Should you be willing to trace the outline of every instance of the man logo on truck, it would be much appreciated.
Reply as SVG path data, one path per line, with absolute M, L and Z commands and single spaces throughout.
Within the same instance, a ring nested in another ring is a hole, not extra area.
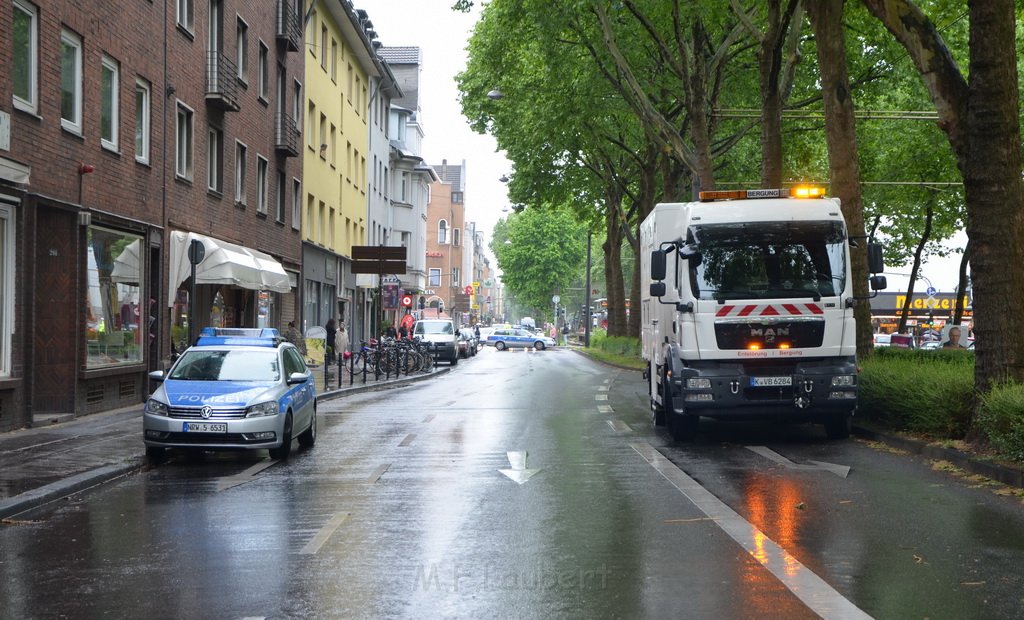
M 776 337 L 783 336 L 790 336 L 790 330 L 787 328 L 770 328 L 756 327 L 752 326 L 750 330 L 751 337 L 763 338 L 766 342 L 770 343 L 775 341 Z

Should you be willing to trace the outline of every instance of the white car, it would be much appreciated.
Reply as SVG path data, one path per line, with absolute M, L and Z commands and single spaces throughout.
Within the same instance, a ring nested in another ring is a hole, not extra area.
M 457 365 L 459 358 L 458 337 L 452 319 L 422 319 L 416 322 L 413 334 L 414 338 L 418 338 L 427 344 L 428 348 L 434 355 L 435 359 L 447 360 L 452 366 Z

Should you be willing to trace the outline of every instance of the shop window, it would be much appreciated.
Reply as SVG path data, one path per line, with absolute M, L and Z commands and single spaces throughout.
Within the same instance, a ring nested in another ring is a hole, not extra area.
M 14 225 L 14 207 L 6 204 L 0 204 L 0 376 L 11 376 L 11 335 L 14 330 Z
M 143 288 L 142 237 L 99 227 L 89 227 L 87 233 L 87 291 L 85 300 L 87 309 L 85 332 L 88 368 L 141 363 L 143 338 L 148 338 L 148 333 L 143 327 L 148 319 L 148 312 L 140 298 L 140 292 Z

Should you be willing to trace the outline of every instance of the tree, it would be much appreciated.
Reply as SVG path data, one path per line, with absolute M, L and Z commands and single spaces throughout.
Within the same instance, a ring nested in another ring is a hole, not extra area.
M 1021 145 L 1015 29 L 1015 4 L 1013 0 L 991 0 L 968 2 L 969 36 L 969 57 L 968 78 L 963 75 L 943 37 L 917 4 L 908 0 L 861 0 L 864 5 L 908 51 L 932 98 L 963 177 L 971 253 L 976 343 L 975 388 L 984 393 L 994 384 L 1007 381 L 1024 382 L 1024 331 L 1015 326 L 1015 311 L 1024 301 L 1024 239 L 1024 189 L 1021 177 Z
M 523 306 L 530 308 L 537 316 L 547 316 L 552 310 L 551 300 L 552 296 L 570 288 L 579 278 L 584 266 L 586 253 L 586 228 L 578 223 L 567 209 L 527 208 L 498 222 L 490 246 L 502 275 L 502 281 L 507 293 Z

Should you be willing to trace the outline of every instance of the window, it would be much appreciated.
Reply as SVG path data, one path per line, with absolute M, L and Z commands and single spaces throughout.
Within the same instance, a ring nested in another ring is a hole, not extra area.
M 117 151 L 118 146 L 119 120 L 119 64 L 113 59 L 105 55 L 101 59 L 100 100 L 100 116 L 101 144 L 106 148 Z
M 88 368 L 92 368 L 139 363 L 143 359 L 140 343 L 148 341 L 148 336 L 141 334 L 150 308 L 140 307 L 141 291 L 145 291 L 143 239 L 139 236 L 89 225 L 87 229 L 87 277 L 85 281 L 90 283 L 85 296 L 87 308 L 85 334 Z M 110 300 L 118 300 L 116 305 Z
M 325 23 L 321 25 L 320 54 L 320 63 L 322 68 L 326 70 L 327 64 L 327 51 L 328 29 Z
M 456 267 L 453 267 L 451 277 L 451 286 L 460 286 L 460 268 Z
M 236 39 L 237 43 L 236 58 L 237 77 L 244 83 L 247 83 L 248 61 L 248 25 L 238 16 Z
M 292 184 L 292 227 L 295 231 L 300 229 L 300 225 L 302 202 L 301 180 L 293 177 Z
M 331 123 L 330 127 L 329 138 L 329 163 L 333 168 L 336 164 L 336 141 L 337 131 L 335 126 Z
M 176 173 L 177 177 L 191 181 L 193 177 L 193 110 L 178 101 L 176 119 Z
M 267 184 L 268 160 L 258 155 L 257 158 L 257 213 L 267 214 Z
M 14 254 L 15 246 L 14 207 L 5 203 L 0 203 L 0 376 L 10 376 L 12 367 L 12 344 L 11 335 L 14 331 L 14 275 L 15 259 Z
M 35 6 L 22 0 L 14 0 L 13 31 L 13 42 L 11 75 L 14 107 L 33 113 L 37 113 L 38 53 L 38 11 Z
M 221 129 L 213 126 L 209 126 L 208 131 L 208 190 L 222 194 L 223 186 L 223 133 Z
M 82 110 L 82 43 L 79 36 L 65 29 L 61 34 L 61 76 L 60 80 L 61 90 L 61 123 L 64 128 L 75 133 L 82 134 L 81 116 Z
M 297 79 L 294 83 L 293 98 L 293 103 L 294 125 L 300 132 L 302 128 L 302 118 L 301 114 L 303 103 L 302 85 Z
M 331 62 L 330 73 L 332 82 L 337 83 L 337 72 L 338 52 L 338 48 L 337 41 L 332 38 L 331 45 Z
M 269 69 L 269 49 L 261 40 L 259 44 L 258 89 L 258 96 L 262 99 L 266 100 L 268 91 Z
M 446 220 L 443 219 L 438 222 L 438 244 L 443 245 L 448 243 L 448 239 L 447 235 L 448 229 L 448 224 Z
M 247 204 L 246 191 L 246 172 L 247 146 L 243 143 L 236 141 L 235 164 L 235 192 L 234 197 L 235 203 L 244 206 Z
M 277 170 L 277 183 L 275 201 L 276 199 L 276 221 L 282 224 L 285 220 L 285 211 L 288 192 L 286 176 L 283 171 Z
M 136 80 L 135 95 L 135 160 L 141 163 L 149 163 L 151 113 L 150 106 L 151 88 L 149 82 L 140 78 Z
M 309 126 L 306 132 L 307 134 L 307 143 L 310 149 L 316 150 L 318 146 L 316 143 L 316 137 L 317 135 L 315 123 L 317 118 L 316 113 L 316 106 L 311 100 L 308 105 L 307 119 Z
M 428 278 L 429 286 L 440 286 L 441 282 L 441 269 L 437 268 L 430 268 Z
M 320 144 L 319 153 L 321 158 L 326 160 L 328 143 L 327 140 L 327 119 L 325 114 L 320 113 L 319 128 Z
M 454 246 L 460 246 L 461 237 L 460 233 L 461 233 L 460 229 L 456 228 L 452 228 L 452 242 Z
M 313 56 L 316 57 L 316 37 L 317 15 L 316 11 L 313 11 L 310 16 L 307 37 L 307 46 Z M 296 2 L 297 5 L 302 3 Z
M 194 12 L 193 5 L 193 0 L 177 0 L 177 25 L 191 33 L 193 29 Z
M 306 216 L 305 220 L 307 228 L 305 236 L 306 240 L 315 241 L 315 232 L 314 227 L 316 223 L 314 216 L 314 198 L 311 193 L 307 198 Z

